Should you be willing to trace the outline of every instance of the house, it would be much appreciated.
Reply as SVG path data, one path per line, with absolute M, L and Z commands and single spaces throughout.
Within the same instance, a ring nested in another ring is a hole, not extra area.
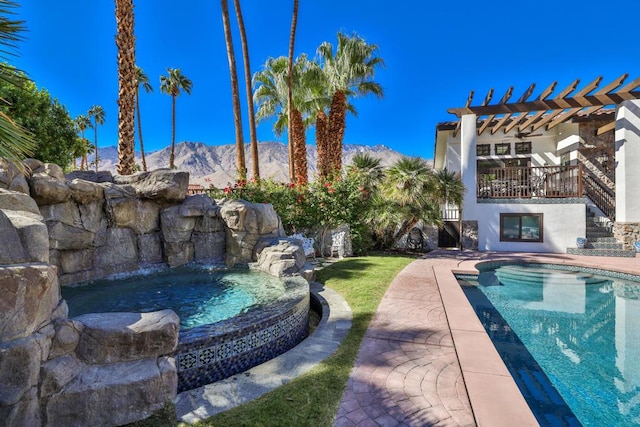
M 624 84 L 627 74 L 600 88 L 601 77 L 575 92 L 579 84 L 579 79 L 554 96 L 555 83 L 546 88 L 535 100 L 529 100 L 535 88 L 535 83 L 516 101 L 510 103 L 513 87 L 496 103 L 492 104 L 492 89 L 479 106 L 472 106 L 473 91 L 464 106 L 447 110 L 458 118 L 454 121 L 439 123 L 436 129 L 434 168 L 458 171 L 467 190 L 461 209 L 446 209 L 444 233 L 457 234 L 463 248 L 484 251 L 520 251 L 524 252 L 585 253 L 596 255 L 634 256 L 633 243 L 640 240 L 640 87 L 640 78 Z M 587 237 L 586 249 L 577 248 L 577 239 Z

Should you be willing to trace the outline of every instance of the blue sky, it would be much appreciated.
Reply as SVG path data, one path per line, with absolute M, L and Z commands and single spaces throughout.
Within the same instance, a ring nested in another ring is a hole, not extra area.
M 511 85 L 515 86 L 512 99 L 517 99 L 532 82 L 538 83 L 533 97 L 557 79 L 559 91 L 578 77 L 583 86 L 603 74 L 605 84 L 627 71 L 632 79 L 640 76 L 640 45 L 634 20 L 638 15 L 640 3 L 633 1 L 611 4 L 589 0 L 540 0 L 533 2 L 459 0 L 455 2 L 412 0 L 393 2 L 378 0 L 300 0 L 295 56 L 305 52 L 312 57 L 323 40 L 336 44 L 336 32 L 356 33 L 378 46 L 387 66 L 377 72 L 376 79 L 385 89 L 385 98 L 359 98 L 354 101 L 359 117 L 348 116 L 345 143 L 383 144 L 408 155 L 432 158 L 436 123 L 454 119 L 446 109 L 463 106 L 471 89 L 476 93 L 473 105 L 480 103 L 490 88 L 495 88 L 494 103 Z M 171 144 L 171 99 L 159 91 L 159 77 L 169 67 L 180 68 L 193 82 L 192 95 L 181 94 L 177 103 L 177 141 L 197 141 L 212 145 L 235 143 L 229 74 L 219 2 L 202 0 L 134 0 L 137 44 L 137 62 L 149 76 L 155 92 L 140 97 L 145 147 L 149 152 Z M 117 145 L 117 75 L 114 0 L 31 0 L 23 2 L 17 13 L 29 29 L 15 64 L 68 108 L 72 117 L 85 113 L 95 103 L 106 110 L 106 123 L 99 128 L 99 147 Z M 260 70 L 268 57 L 287 55 L 293 0 L 241 0 L 249 46 L 252 72 Z M 258 141 L 286 141 L 286 135 L 275 138 L 270 120 L 259 124 Z M 243 76 L 240 40 L 236 31 L 234 38 L 239 74 Z M 245 141 L 249 140 L 245 95 L 241 93 Z M 230 0 L 233 28 L 238 27 Z

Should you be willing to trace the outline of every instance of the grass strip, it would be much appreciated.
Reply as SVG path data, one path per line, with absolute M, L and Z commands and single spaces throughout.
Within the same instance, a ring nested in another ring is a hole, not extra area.
M 317 272 L 317 280 L 342 295 L 351 307 L 353 312 L 353 321 L 351 330 L 334 354 L 307 373 L 249 403 L 211 417 L 197 424 L 203 426 L 332 426 L 339 404 L 363 337 L 382 297 L 393 279 L 413 258 L 406 256 L 384 255 L 370 256 L 344 259 Z

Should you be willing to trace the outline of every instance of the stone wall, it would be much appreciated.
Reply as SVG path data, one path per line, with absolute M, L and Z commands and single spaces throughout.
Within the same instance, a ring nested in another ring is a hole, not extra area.
M 175 399 L 177 384 L 175 361 L 170 355 L 178 343 L 179 319 L 170 309 L 154 313 L 88 314 L 69 320 L 66 302 L 60 299 L 60 284 L 83 281 L 159 263 L 175 266 L 192 261 L 226 259 L 228 265 L 256 261 L 263 251 L 263 258 L 278 260 L 258 242 L 283 236 L 282 226 L 271 205 L 256 205 L 242 201 L 222 201 L 219 205 L 205 195 L 187 196 L 188 173 L 162 170 L 125 177 L 112 176 L 108 173 L 78 172 L 65 176 L 58 166 L 31 160 L 25 162 L 30 172 L 25 175 L 0 158 L 0 330 L 0 425 L 120 425 L 146 418 Z M 302 263 L 300 247 L 290 242 L 278 250 L 294 261 L 281 263 L 283 273 L 296 273 Z M 263 269 L 269 272 L 273 268 L 262 262 Z
M 462 221 L 462 228 L 461 245 L 463 250 L 478 250 L 478 222 L 479 221 L 475 220 Z
M 619 243 L 620 241 L 623 245 L 623 249 L 628 250 L 635 250 L 634 246 L 635 242 L 640 242 L 640 223 L 627 223 L 615 222 L 613 226 L 613 230 L 614 236 Z

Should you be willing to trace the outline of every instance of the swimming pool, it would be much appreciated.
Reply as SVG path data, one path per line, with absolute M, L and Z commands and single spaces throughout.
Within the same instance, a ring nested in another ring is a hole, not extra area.
M 540 425 L 640 425 L 640 288 L 637 276 L 605 272 L 600 270 L 552 265 L 512 264 L 504 265 L 486 264 L 477 266 L 481 274 L 474 276 L 456 276 L 467 297 L 532 410 Z

